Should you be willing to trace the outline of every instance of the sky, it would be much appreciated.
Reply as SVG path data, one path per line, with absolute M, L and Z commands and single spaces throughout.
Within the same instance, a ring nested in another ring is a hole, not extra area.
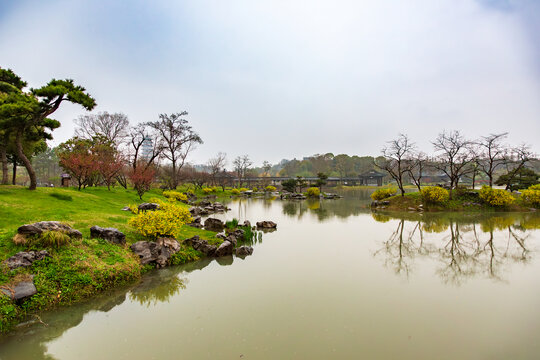
M 401 133 L 408 134 L 421 150 L 432 153 L 431 143 L 442 130 L 459 130 L 472 139 L 492 133 L 509 132 L 508 142 L 513 145 L 527 143 L 540 154 L 540 0 L 374 0 L 370 1 L 270 0 L 117 1 L 113 0 L 52 0 L 46 1 L 0 0 L 0 66 L 12 69 L 33 87 L 39 87 L 53 78 L 72 78 L 96 98 L 98 105 L 94 111 L 123 112 L 134 123 L 158 120 L 158 114 L 188 111 L 187 119 L 204 141 L 188 159 L 194 163 L 204 163 L 218 152 L 226 152 L 230 163 L 235 156 L 248 154 L 258 166 L 265 160 L 272 162 L 323 153 L 378 156 L 386 143 Z M 63 124 L 54 133 L 54 146 L 74 135 L 74 118 L 86 112 L 73 104 L 66 104 L 52 116 Z

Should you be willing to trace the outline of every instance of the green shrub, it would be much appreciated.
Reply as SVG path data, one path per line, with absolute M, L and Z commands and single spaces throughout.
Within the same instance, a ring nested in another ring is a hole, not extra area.
M 68 201 L 73 201 L 73 199 L 70 195 L 58 193 L 59 192 L 54 192 L 50 194 L 50 196 L 55 198 L 59 200 Z
M 382 188 L 384 189 L 379 189 L 374 192 L 371 194 L 371 198 L 376 201 L 382 200 L 390 197 L 395 195 L 397 193 L 397 189 L 393 188 Z
M 311 187 L 306 190 L 306 196 L 311 197 L 319 197 L 320 195 L 320 189 L 316 187 Z
M 269 185 L 270 186 L 266 186 L 265 189 L 266 192 L 272 192 L 276 191 L 276 187 Z
M 164 191 L 162 195 L 170 200 L 174 200 L 183 202 L 187 202 L 187 200 L 188 200 L 186 195 L 181 193 L 177 191 L 170 190 L 168 191 Z
M 538 185 L 533 185 L 531 186 L 527 189 L 522 191 L 521 198 L 522 199 L 524 203 L 537 207 L 540 206 L 540 184 L 536 184 Z
M 422 198 L 424 202 L 434 204 L 440 204 L 444 203 L 449 200 L 449 192 L 445 189 L 441 187 L 435 186 L 433 187 L 427 187 L 422 189 L 421 192 Z
M 252 189 L 255 193 L 256 191 L 257 193 L 258 189 L 257 187 L 253 187 Z
M 501 207 L 509 205 L 515 200 L 510 193 L 505 190 L 498 189 L 494 189 L 484 185 L 479 192 L 479 196 L 482 201 L 487 204 L 491 206 Z
M 11 327 L 16 320 L 19 314 L 19 310 L 17 306 L 12 302 L 10 298 L 2 294 L 0 297 L 0 333 L 6 332 L 11 329 Z
M 239 223 L 239 220 L 235 218 L 231 219 L 233 220 L 227 221 L 226 220 L 225 226 L 227 229 L 232 230 L 236 229 Z
M 238 195 L 240 194 L 240 190 L 236 189 L 232 189 L 231 192 L 232 195 Z
M 156 201 L 160 206 L 159 210 L 142 212 L 128 220 L 129 225 L 133 226 L 138 232 L 144 236 L 152 239 L 156 239 L 161 236 L 175 236 L 184 224 L 189 223 L 193 220 L 189 211 L 183 207 L 172 202 L 165 202 L 158 200 Z

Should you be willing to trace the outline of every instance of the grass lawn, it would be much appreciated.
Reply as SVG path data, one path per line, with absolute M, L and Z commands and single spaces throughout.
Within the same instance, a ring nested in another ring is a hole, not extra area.
M 17 322 L 29 314 L 42 310 L 73 303 L 89 297 L 101 291 L 134 281 L 140 277 L 142 273 L 150 268 L 141 266 L 137 257 L 129 248 L 129 244 L 145 239 L 126 223 L 133 213 L 120 210 L 127 205 L 141 203 L 135 191 L 118 188 L 108 190 L 104 188 L 88 188 L 80 191 L 70 188 L 39 188 L 33 192 L 18 186 L 0 186 L 0 262 L 20 251 L 31 250 L 40 250 L 16 245 L 11 241 L 19 226 L 40 221 L 63 221 L 84 234 L 81 240 L 72 240 L 68 245 L 47 249 L 52 256 L 25 268 L 19 268 L 11 271 L 5 266 L 0 267 L 0 287 L 9 288 L 21 280 L 28 279 L 31 274 L 35 275 L 34 280 L 38 293 L 22 304 L 15 304 L 6 296 L 0 295 L 0 333 L 7 331 Z M 115 227 L 126 234 L 127 246 L 123 247 L 111 244 L 101 239 L 90 239 L 90 228 L 93 224 L 103 227 Z M 214 244 L 222 242 L 215 237 L 216 233 L 203 230 L 184 225 L 177 236 L 180 240 L 196 235 Z M 190 248 L 183 247 L 172 259 L 175 264 L 197 260 L 202 254 Z M 144 202 L 154 198 L 164 199 L 160 190 L 155 189 L 143 196 Z

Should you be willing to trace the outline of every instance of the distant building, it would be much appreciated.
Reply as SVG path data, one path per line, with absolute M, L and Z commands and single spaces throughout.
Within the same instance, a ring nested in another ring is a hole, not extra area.
M 70 185 L 71 176 L 69 174 L 65 173 L 63 174 L 61 174 L 61 186 L 64 187 L 69 187 Z
M 140 158 L 144 160 L 148 160 L 152 157 L 153 151 L 153 140 L 149 135 L 145 135 L 141 148 L 141 153 Z
M 360 185 L 373 186 L 382 186 L 383 182 L 383 179 L 385 175 L 374 170 L 369 171 L 359 175 L 358 176 L 360 183 Z

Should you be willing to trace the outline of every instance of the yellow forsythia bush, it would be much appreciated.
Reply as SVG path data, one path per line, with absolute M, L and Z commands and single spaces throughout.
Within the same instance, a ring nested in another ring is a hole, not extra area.
M 428 187 L 421 189 L 421 193 L 423 201 L 427 203 L 437 204 L 441 204 L 449 200 L 449 192 L 445 189 L 441 187 L 433 186 L 435 187 Z
M 397 193 L 397 189 L 393 188 L 382 188 L 384 189 L 379 189 L 374 192 L 370 195 L 373 200 L 377 201 L 385 199 L 395 195 Z
M 168 191 L 164 191 L 162 195 L 170 200 L 182 201 L 184 202 L 188 200 L 186 195 L 177 191 L 171 191 L 173 190 Z
M 510 205 L 514 201 L 514 197 L 510 193 L 505 190 L 498 189 L 494 189 L 484 185 L 479 192 L 479 196 L 482 201 L 487 204 L 493 206 L 500 207 Z
M 276 187 L 270 185 L 265 187 L 265 191 L 269 192 L 273 192 L 276 191 Z
M 240 190 L 236 189 L 232 189 L 231 192 L 231 194 L 235 195 L 239 195 L 240 194 Z
M 249 189 L 247 188 L 243 188 L 245 187 L 241 188 L 238 190 L 241 192 L 249 191 Z
M 151 239 L 155 239 L 161 236 L 174 236 L 184 224 L 192 222 L 193 220 L 189 211 L 185 208 L 173 202 L 168 202 L 158 201 L 160 207 L 159 210 L 142 212 L 128 220 L 129 225 L 133 227 L 142 235 Z
M 309 197 L 319 197 L 320 195 L 320 189 L 316 187 L 311 187 L 306 190 L 306 195 Z
M 536 184 L 538 185 L 533 185 L 531 186 L 527 189 L 522 191 L 521 197 L 524 202 L 533 206 L 540 206 L 540 184 Z
M 202 189 L 203 193 L 205 194 L 209 194 L 215 191 L 214 190 L 213 188 L 205 187 L 203 188 Z

